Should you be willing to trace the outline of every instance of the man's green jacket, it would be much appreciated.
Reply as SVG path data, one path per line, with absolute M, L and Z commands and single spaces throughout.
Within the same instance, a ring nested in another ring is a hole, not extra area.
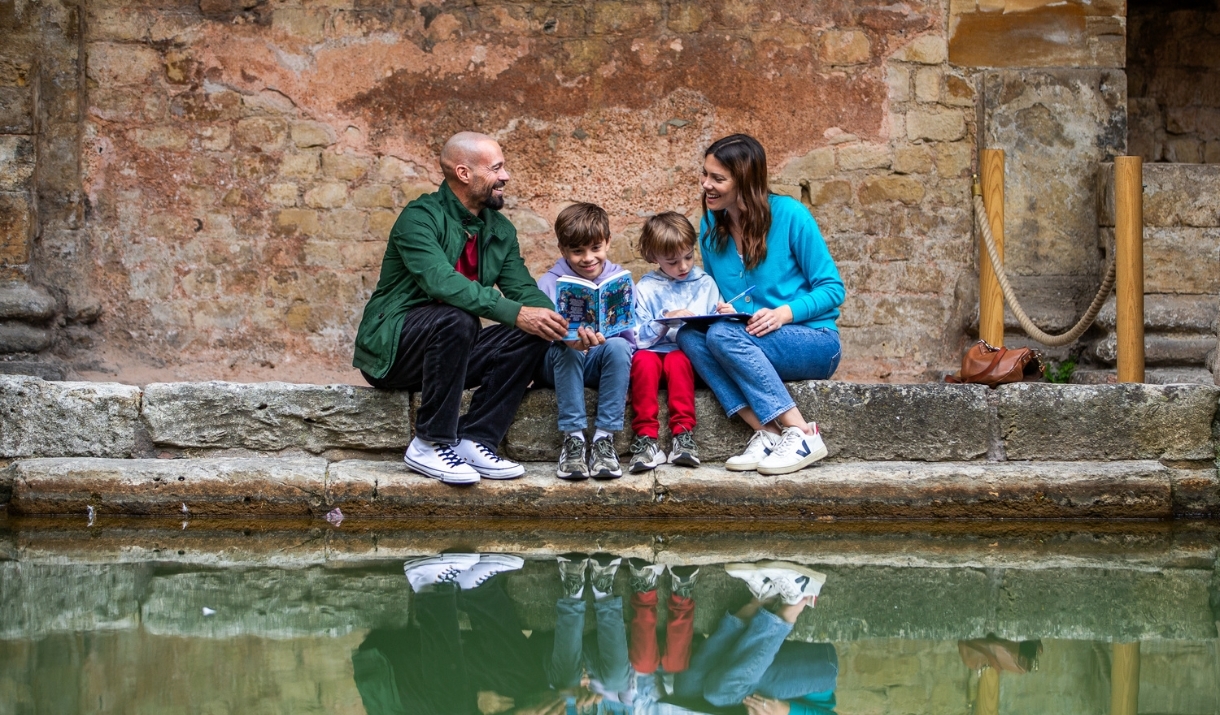
M 500 212 L 485 208 L 478 216 L 471 214 L 445 183 L 439 190 L 414 200 L 403 210 L 391 230 L 376 289 L 366 305 L 356 338 L 353 365 L 374 378 L 383 378 L 395 362 L 404 316 L 413 308 L 437 301 L 507 325 L 514 325 L 522 306 L 555 308 L 549 298 L 540 290 L 524 265 L 514 226 Z M 454 268 L 470 234 L 478 234 L 478 282 L 470 281 Z

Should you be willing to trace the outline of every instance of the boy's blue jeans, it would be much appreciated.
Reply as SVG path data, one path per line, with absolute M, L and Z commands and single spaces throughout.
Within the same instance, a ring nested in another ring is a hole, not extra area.
M 689 669 L 675 676 L 675 694 L 681 697 L 702 697 L 716 707 L 738 704 L 755 691 L 767 697 L 786 700 L 835 689 L 838 664 L 834 647 L 829 644 L 791 643 L 785 641 L 794 626 L 764 608 L 747 623 L 731 614 L 724 614 L 717 628 L 691 660 Z
M 840 335 L 834 330 L 789 324 L 763 337 L 749 336 L 743 322 L 724 320 L 714 323 L 704 331 L 692 326 L 683 327 L 678 333 L 677 342 L 697 372 L 710 387 L 729 417 L 749 406 L 763 425 L 768 423 L 796 405 L 785 386 L 784 381 L 829 379 L 836 370 L 841 357 Z
M 627 340 L 613 336 L 603 344 L 590 349 L 586 354 L 559 342 L 555 343 L 546 354 L 541 378 L 555 388 L 559 416 L 558 425 L 560 432 L 567 433 L 585 430 L 588 426 L 584 389 L 590 387 L 598 390 L 598 406 L 595 427 L 610 432 L 623 430 L 625 407 L 633 348 Z
M 554 649 L 547 670 L 549 681 L 556 690 L 578 686 L 583 671 L 587 670 L 591 678 L 600 682 L 606 690 L 620 693 L 629 690 L 631 673 L 621 597 L 613 596 L 594 601 L 597 626 L 596 637 L 585 638 L 583 631 L 587 603 L 583 599 L 565 598 L 558 599 Z

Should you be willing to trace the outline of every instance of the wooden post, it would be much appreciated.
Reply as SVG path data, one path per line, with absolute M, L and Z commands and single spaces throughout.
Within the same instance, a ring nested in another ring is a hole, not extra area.
M 1117 376 L 1120 383 L 1142 383 L 1145 379 L 1144 306 L 1142 184 L 1142 158 L 1135 156 L 1115 157 L 1115 200 L 1116 222 L 1115 235 L 1116 291 Z
M 1110 715 L 1137 715 L 1140 671 L 1140 645 L 1138 641 L 1133 643 L 1112 643 L 1111 698 Z
M 979 676 L 978 693 L 973 715 L 998 715 L 999 711 L 1000 679 L 998 670 L 987 666 Z
M 985 245 L 980 234 L 979 244 L 980 256 L 979 279 L 979 337 L 994 347 L 1003 346 L 1004 330 L 1004 299 L 998 280 L 990 262 Z M 1004 172 L 1005 152 L 1001 150 L 982 150 L 980 156 L 982 191 L 988 219 L 1002 266 L 1004 254 Z

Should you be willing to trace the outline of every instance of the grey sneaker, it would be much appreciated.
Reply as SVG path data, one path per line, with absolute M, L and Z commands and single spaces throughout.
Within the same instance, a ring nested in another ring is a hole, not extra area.
M 594 479 L 615 479 L 622 476 L 622 472 L 614 445 L 611 437 L 603 437 L 593 441 L 590 451 L 589 460 L 589 472 Z
M 560 452 L 557 473 L 558 478 L 569 480 L 580 480 L 587 479 L 590 475 L 585 456 L 585 441 L 571 435 L 566 435 Z
M 589 555 L 579 552 L 571 552 L 557 557 L 562 584 L 565 597 L 579 599 L 583 596 L 585 581 L 585 575 L 589 562 Z
M 698 456 L 698 449 L 694 439 L 692 430 L 673 434 L 669 462 L 677 465 L 689 467 L 698 467 L 701 463 Z
M 644 436 L 636 436 L 631 445 L 632 458 L 629 471 L 633 474 L 651 470 L 665 462 L 667 456 L 660 449 L 656 439 Z
M 615 577 L 621 561 L 621 557 L 606 553 L 598 553 L 591 556 L 590 581 L 595 593 L 607 594 L 612 593 Z
M 699 567 L 687 565 L 688 566 L 670 566 L 671 582 L 671 589 L 672 593 L 684 598 L 691 598 L 693 593 L 693 589 L 696 583 Z
M 656 590 L 660 574 L 664 571 L 664 566 L 660 564 L 654 564 L 637 557 L 633 557 L 627 560 L 631 574 L 630 587 L 633 592 L 641 593 Z

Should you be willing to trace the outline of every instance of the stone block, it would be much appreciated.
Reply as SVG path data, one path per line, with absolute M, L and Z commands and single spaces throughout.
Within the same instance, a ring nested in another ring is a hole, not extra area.
M 1144 233 L 1144 251 L 1145 291 L 1153 293 L 1208 294 L 1220 294 L 1220 228 L 1156 228 L 1146 229 Z
M 88 50 L 87 76 L 102 85 L 137 85 L 146 84 L 153 73 L 160 73 L 162 66 L 162 58 L 160 52 L 141 44 L 97 42 L 89 44 Z
M 1006 70 L 985 72 L 982 81 L 983 124 L 978 131 L 981 144 L 994 147 L 1021 147 L 1020 152 L 1009 151 L 1006 168 L 1006 265 L 1010 275 L 1097 275 L 1101 269 L 1097 250 L 1098 202 L 1095 176 L 1097 163 L 1125 153 L 1126 135 L 1126 76 L 1122 71 L 1057 69 L 1053 70 Z
M 318 234 L 320 230 L 320 225 L 316 211 L 303 209 L 284 209 L 276 213 L 275 222 L 276 227 L 280 232 L 299 233 L 308 236 Z
M 956 141 L 966 136 L 966 126 L 964 117 L 961 111 L 946 109 L 926 110 L 910 111 L 906 113 L 906 130 L 908 139 L 915 141 L 921 140 L 934 141 Z
M 954 2 L 950 7 L 949 61 L 956 65 L 972 67 L 1101 67 L 1120 68 L 1126 65 L 1125 3 L 1002 3 L 989 1 L 977 3 Z
M 838 164 L 840 169 L 844 171 L 862 169 L 890 168 L 892 161 L 892 154 L 888 145 L 876 144 L 851 144 L 838 147 Z
M 291 183 L 276 183 L 269 186 L 267 190 L 267 202 L 273 205 L 284 207 L 292 207 L 297 205 L 298 199 L 299 189 L 298 185 Z
M 1145 333 L 1145 364 L 1149 366 L 1178 365 L 1204 365 L 1209 354 L 1217 348 L 1217 334 L 1209 328 L 1205 333 Z M 1093 353 L 1102 362 L 1113 365 L 1117 360 L 1117 337 L 1112 333 L 1094 345 Z
M 896 201 L 908 205 L 918 205 L 925 195 L 924 183 L 915 178 L 899 175 L 871 177 L 864 180 L 860 186 L 859 193 L 860 202 L 865 205 Z
M 628 3 L 611 0 L 592 4 L 591 14 L 591 30 L 593 34 L 614 34 L 642 30 L 656 24 L 662 15 L 661 6 L 655 2 Z
M 249 384 L 206 382 L 153 384 L 145 387 L 143 417 L 155 444 L 184 448 L 245 449 L 269 451 L 297 448 L 316 453 L 335 448 L 404 450 L 411 437 L 409 397 L 406 392 L 385 392 L 345 385 L 310 385 L 273 382 Z
M 241 569 L 239 582 L 234 571 L 204 570 L 157 574 L 150 579 L 140 609 L 140 627 L 152 635 L 200 638 L 248 638 L 291 639 L 322 635 L 332 638 L 377 627 L 406 627 L 410 621 L 409 587 L 400 573 L 351 573 L 319 566 L 292 569 L 266 567 Z M 202 615 L 204 606 L 215 612 L 209 616 Z
M 48 382 L 35 378 L 0 375 L 0 458 L 80 456 L 103 457 L 129 457 L 136 447 L 137 434 L 140 430 L 139 417 L 140 391 L 137 387 L 112 383 Z
M 310 516 L 322 514 L 327 462 L 320 458 L 272 459 L 195 459 L 183 460 L 137 459 L 61 458 L 21 460 L 11 468 L 13 494 L 10 509 L 19 514 L 84 514 L 89 505 L 99 514 L 122 514 L 187 518 L 191 516 L 224 515 Z
M 139 628 L 140 621 L 140 601 L 152 569 L 151 564 L 45 564 L 0 560 L 0 640 L 36 640 L 54 633 L 91 633 Z
M 355 206 L 366 208 L 391 208 L 395 206 L 392 186 L 384 184 L 372 184 L 355 189 L 352 194 L 352 199 Z
M 324 237 L 336 240 L 349 240 L 365 238 L 365 226 L 366 216 L 363 211 L 348 209 L 340 209 L 324 212 L 322 223 L 322 233 Z
M 322 156 L 322 166 L 323 172 L 326 176 L 346 181 L 353 181 L 358 179 L 368 172 L 372 162 L 370 158 L 348 154 L 339 154 L 324 152 Z
M 896 60 L 921 64 L 942 64 L 947 58 L 947 45 L 944 38 L 934 34 L 927 34 L 919 37 L 903 47 L 892 56 Z
M 618 517 L 645 514 L 654 500 L 653 477 L 648 473 L 637 475 L 626 474 L 617 480 L 572 482 L 557 479 L 551 462 L 528 464 L 526 476 L 512 480 L 483 480 L 469 487 L 454 487 L 412 472 L 399 462 L 371 462 L 351 460 L 331 464 L 327 484 L 328 506 L 338 506 L 345 514 L 360 515 L 519 517 Z
M 35 322 L 42 322 L 53 316 L 55 312 L 55 301 L 41 289 L 32 288 L 25 284 L 12 284 L 8 285 L 0 285 L 0 320 L 19 320 Z
M 543 217 L 534 212 L 527 209 L 513 209 L 504 211 L 505 216 L 512 222 L 519 234 L 526 234 L 549 233 L 552 225 Z
M 0 86 L 0 132 L 18 134 L 32 134 L 34 129 L 33 92 L 31 87 L 10 87 Z
M 1202 469 L 1173 469 L 1170 473 L 1175 516 L 1204 517 L 1220 515 L 1220 479 L 1215 468 L 1206 468 Z
M 286 124 L 284 120 L 276 117 L 267 117 L 257 116 L 244 118 L 238 122 L 235 136 L 239 144 L 255 148 L 264 153 L 276 152 L 283 147 L 288 135 Z
M 934 103 L 940 100 L 941 71 L 934 68 L 922 68 L 915 73 L 915 88 L 917 101 L 925 103 Z
M 306 205 L 315 208 L 335 208 L 345 205 L 347 198 L 347 184 L 338 182 L 327 182 L 315 186 L 306 191 L 304 198 Z
M 155 127 L 139 128 L 129 131 L 128 135 L 133 142 L 142 148 L 151 152 L 170 151 L 184 151 L 189 148 L 191 137 L 187 132 L 175 126 L 153 126 Z
M 680 470 L 671 468 L 656 471 L 659 498 L 653 512 L 672 517 L 718 514 L 739 516 L 811 519 L 823 516 L 877 518 L 919 515 L 934 518 L 1051 518 L 1073 516 L 1165 518 L 1173 512 L 1170 470 L 1155 461 L 1066 463 L 1042 463 L 1034 467 L 1017 463 L 971 462 L 830 462 L 786 476 L 741 478 L 715 469 Z
M 864 32 L 857 30 L 828 30 L 821 35 L 819 49 L 819 56 L 823 63 L 833 66 L 840 65 L 852 65 L 867 62 L 871 59 L 871 45 L 868 37 Z
M 319 152 L 314 152 L 304 152 L 297 154 L 286 154 L 280 163 L 279 172 L 280 176 L 290 178 L 314 178 L 320 170 L 320 161 Z
M 1045 383 L 1019 383 L 1000 387 L 998 412 L 1006 456 L 1011 460 L 1121 460 L 1144 459 L 1182 460 L 1216 460 L 1216 444 L 1211 428 L 1220 395 L 1220 387 L 1197 385 L 1060 385 Z
M 803 181 L 828 177 L 835 171 L 835 155 L 833 147 L 824 147 L 811 151 L 803 156 L 790 160 L 779 175 L 779 183 L 785 183 L 791 185 L 798 185 Z
M 905 66 L 897 64 L 889 64 L 886 68 L 886 81 L 889 101 L 896 103 L 909 101 L 911 96 L 910 79 L 910 72 Z
M 1205 332 L 1215 329 L 1217 319 L 1220 315 L 1220 302 L 1216 297 L 1207 295 L 1189 295 L 1153 294 L 1149 293 L 1144 295 L 1144 328 L 1149 331 L 1184 332 Z M 1113 295 L 1105 303 L 1097 317 L 1096 324 L 1112 330 L 1116 325 L 1116 302 Z
M 1144 196 L 1143 203 L 1144 222 L 1146 227 L 1194 227 L 1205 228 L 1220 227 L 1220 206 L 1207 198 L 1215 192 L 1220 192 L 1220 165 L 1145 163 L 1143 167 Z M 1099 223 L 1103 226 L 1114 226 L 1114 171 L 1112 163 L 1103 163 L 1098 171 L 1102 189 Z
M 901 146 L 895 149 L 892 167 L 894 171 L 900 174 L 919 174 L 931 172 L 933 166 L 932 157 L 927 147 L 923 145 Z

